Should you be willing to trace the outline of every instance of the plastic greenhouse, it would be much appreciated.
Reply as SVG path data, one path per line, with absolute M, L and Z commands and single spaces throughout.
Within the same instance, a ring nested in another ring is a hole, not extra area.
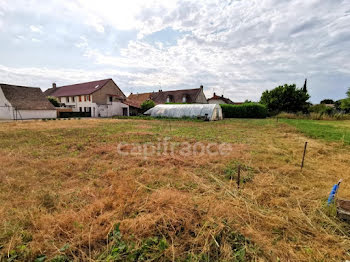
M 197 118 L 201 118 L 206 119 L 211 121 L 214 120 L 219 120 L 223 119 L 222 112 L 220 105 L 214 104 L 161 104 L 154 107 L 145 112 L 144 114 L 156 117 L 182 118 L 184 117 Z

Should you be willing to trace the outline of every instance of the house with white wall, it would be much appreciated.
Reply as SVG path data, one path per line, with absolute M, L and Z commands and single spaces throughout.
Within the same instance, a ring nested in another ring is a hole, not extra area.
M 0 84 L 0 119 L 16 120 L 33 119 L 56 118 L 57 114 L 55 107 L 50 103 L 42 92 L 40 88 L 12 85 L 4 84 Z
M 123 103 L 126 99 L 125 95 L 112 79 L 106 79 L 95 81 L 58 87 L 57 88 L 55 82 L 52 87 L 44 92 L 46 96 L 56 97 L 60 102 L 62 107 L 71 108 L 73 112 L 83 112 L 88 114 L 88 116 L 95 117 L 127 116 L 129 115 L 129 106 Z
M 219 104 L 217 105 L 224 104 L 236 104 L 228 98 L 226 98 L 222 95 L 220 96 L 216 95 L 215 91 L 212 97 L 207 100 L 209 104 Z

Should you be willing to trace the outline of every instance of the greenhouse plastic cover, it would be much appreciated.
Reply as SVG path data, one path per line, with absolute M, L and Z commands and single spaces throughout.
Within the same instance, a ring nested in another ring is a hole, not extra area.
M 163 117 L 176 118 L 189 117 L 194 118 L 199 117 L 203 117 L 207 116 L 210 120 L 222 119 L 222 111 L 220 106 L 216 104 L 161 104 L 154 107 L 145 112 L 146 115 L 150 115 L 154 117 Z

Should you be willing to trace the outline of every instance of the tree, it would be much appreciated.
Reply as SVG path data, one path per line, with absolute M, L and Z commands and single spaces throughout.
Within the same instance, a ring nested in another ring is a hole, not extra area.
M 154 101 L 150 100 L 145 100 L 147 101 L 144 101 L 141 105 L 142 112 L 146 112 L 148 110 L 154 107 L 155 105 Z
M 321 101 L 320 104 L 335 104 L 335 101 L 331 99 L 325 99 Z
M 347 96 L 348 97 L 342 100 L 341 101 L 340 109 L 344 111 L 346 112 L 344 113 L 350 113 L 350 89 L 349 87 L 347 93 L 346 91 Z
M 283 86 L 279 86 L 269 91 L 268 90 L 264 91 L 259 102 L 267 106 L 268 110 L 269 110 L 270 114 L 276 114 L 283 111 L 286 112 L 296 113 L 301 111 L 305 113 L 308 112 L 308 107 L 311 105 L 307 101 L 310 97 L 308 93 L 304 91 L 304 88 L 298 89 L 295 84 L 290 85 L 286 84 Z
M 307 80 L 306 78 L 304 84 L 303 88 L 303 92 L 306 93 L 307 93 Z
M 60 107 L 60 104 L 58 100 L 57 99 L 57 98 L 49 96 L 47 98 L 51 103 L 52 105 L 56 107 Z

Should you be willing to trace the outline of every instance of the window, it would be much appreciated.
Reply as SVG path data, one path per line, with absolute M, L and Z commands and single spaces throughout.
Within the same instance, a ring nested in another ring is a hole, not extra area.
M 82 107 L 79 107 L 79 111 L 82 112 Z
M 66 102 L 69 103 L 69 97 L 66 97 Z
M 188 102 L 187 101 L 187 99 L 186 95 L 184 95 L 182 101 L 184 103 Z
M 83 97 L 79 96 L 79 102 L 82 102 L 82 98 Z
M 173 96 L 171 95 L 170 94 L 167 98 L 166 102 L 169 103 L 173 102 Z
M 113 102 L 113 97 L 111 96 L 109 96 L 109 102 Z
M 72 102 L 75 102 L 75 97 L 73 95 L 72 100 Z
M 90 101 L 90 95 L 86 95 L 88 96 L 85 96 L 85 101 Z

